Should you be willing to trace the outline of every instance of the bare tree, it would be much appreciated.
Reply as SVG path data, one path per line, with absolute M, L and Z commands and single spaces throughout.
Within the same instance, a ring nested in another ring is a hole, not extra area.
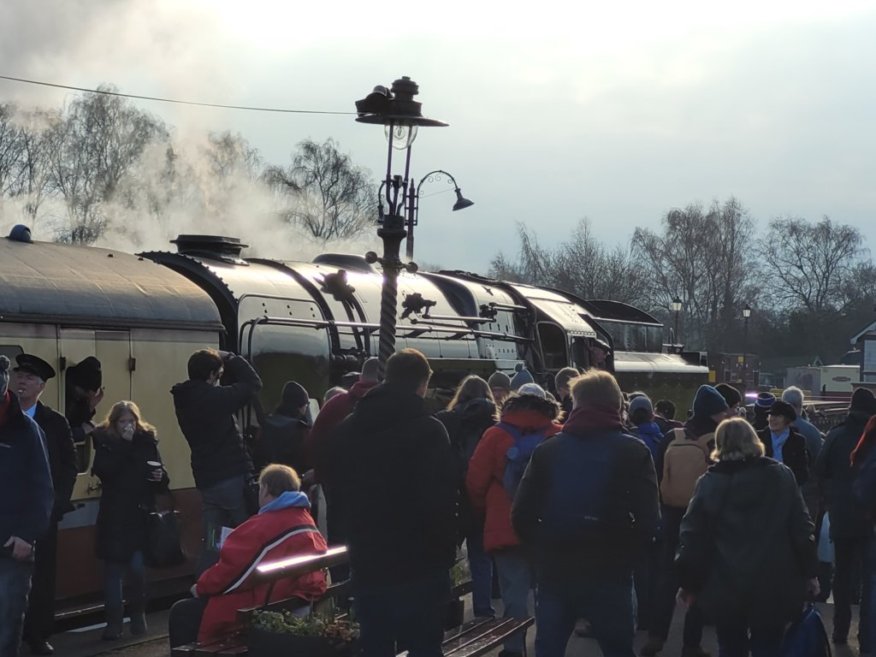
M 106 231 L 110 219 L 103 210 L 105 202 L 116 200 L 116 193 L 124 177 L 138 161 L 147 145 L 157 140 L 166 141 L 169 136 L 165 127 L 153 117 L 135 108 L 123 98 L 94 93 L 74 100 L 63 114 L 63 119 L 48 134 L 48 166 L 51 187 L 65 200 L 68 219 L 58 230 L 59 240 L 67 242 L 91 244 Z
M 777 279 L 778 284 L 771 287 L 776 302 L 788 307 L 801 306 L 810 312 L 819 313 L 843 306 L 846 289 L 851 280 L 862 251 L 862 237 L 858 230 L 849 225 L 833 223 L 826 215 L 819 223 L 811 223 L 801 218 L 782 218 L 771 221 L 762 254 L 768 268 L 768 273 Z
M 270 167 L 265 171 L 265 180 L 289 204 L 283 215 L 287 221 L 301 225 L 315 238 L 324 242 L 334 239 L 353 237 L 368 228 L 375 218 L 375 188 L 369 174 L 365 169 L 355 165 L 349 155 L 340 152 L 336 143 L 331 138 L 320 144 L 307 139 L 301 142 L 288 168 Z
M 750 246 L 753 242 L 754 224 L 737 199 L 731 198 L 722 205 L 715 201 L 707 211 L 701 204 L 692 204 L 683 209 L 673 209 L 663 216 L 661 233 L 637 228 L 632 239 L 632 250 L 648 277 L 651 307 L 661 307 L 668 313 L 672 300 L 677 297 L 682 301 L 687 322 L 686 341 L 691 345 L 713 349 L 724 349 L 735 320 L 743 303 L 754 301 L 756 267 Z
M 252 181 L 259 177 L 263 162 L 259 151 L 248 142 L 241 134 L 227 131 L 220 133 L 209 133 L 208 138 L 208 146 L 203 150 L 214 176 L 221 178 L 243 175 Z
M 646 286 L 640 268 L 632 259 L 630 251 L 619 245 L 613 250 L 608 250 L 593 234 L 588 219 L 581 219 L 569 239 L 553 249 L 542 247 L 538 242 L 537 237 L 522 224 L 517 225 L 520 245 L 516 261 L 510 261 L 502 252 L 491 261 L 490 275 L 499 279 L 557 288 L 570 292 L 586 299 L 610 299 L 638 305 L 645 299 Z
M 15 106 L 10 104 L 0 104 L 0 196 L 11 196 L 16 184 L 18 171 L 20 170 L 23 153 L 21 138 L 21 130 L 14 122 L 14 116 L 16 112 Z

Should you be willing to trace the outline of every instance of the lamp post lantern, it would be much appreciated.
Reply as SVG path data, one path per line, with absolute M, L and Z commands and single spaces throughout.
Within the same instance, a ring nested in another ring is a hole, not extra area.
M 415 192 L 410 195 L 410 203 L 408 209 L 406 250 L 406 256 L 410 261 L 413 257 L 414 251 L 414 228 L 418 223 L 420 193 L 420 189 L 425 182 L 429 182 L 433 180 L 438 180 L 444 177 L 454 186 L 454 191 L 457 199 L 452 208 L 454 212 L 471 206 L 475 203 L 463 196 L 461 190 L 454 177 L 446 171 L 438 169 L 430 172 L 424 175 L 417 186 Z M 413 179 L 410 186 L 413 187 Z
M 681 299 L 677 296 L 672 299 L 671 308 L 674 313 L 674 329 L 673 342 L 680 344 L 681 342 L 679 336 L 679 316 L 683 306 Z
M 752 310 L 749 304 L 746 303 L 742 310 L 742 314 L 744 321 L 744 334 L 743 355 L 743 359 L 742 363 L 743 367 L 743 372 L 742 376 L 743 382 L 743 387 L 747 386 L 748 373 L 747 370 L 747 356 L 748 334 L 748 323 Z
M 380 262 L 383 270 L 378 357 L 381 376 L 386 362 L 395 349 L 395 333 L 397 314 L 397 299 L 398 275 L 403 268 L 415 273 L 417 266 L 413 263 L 403 264 L 399 258 L 401 240 L 407 235 L 405 228 L 405 211 L 409 211 L 415 191 L 410 177 L 411 147 L 420 127 L 445 127 L 446 123 L 424 117 L 421 111 L 421 103 L 413 99 L 418 93 L 418 84 L 406 76 L 394 81 L 390 89 L 378 85 L 368 96 L 356 102 L 357 122 L 384 126 L 388 144 L 386 176 L 381 186 L 384 192 L 388 213 L 380 212 L 378 234 L 383 242 L 383 257 L 368 251 L 365 259 L 370 263 Z M 393 150 L 405 151 L 403 175 L 393 175 Z

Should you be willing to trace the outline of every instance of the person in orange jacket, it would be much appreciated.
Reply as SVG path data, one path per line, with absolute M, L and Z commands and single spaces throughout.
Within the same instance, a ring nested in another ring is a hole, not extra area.
M 169 629 L 171 648 L 196 641 L 207 642 L 219 638 L 238 628 L 236 610 L 264 604 L 270 584 L 266 583 L 254 586 L 249 579 L 259 564 L 302 555 L 324 553 L 328 547 L 309 512 L 310 504 L 306 495 L 300 492 L 300 477 L 291 467 L 271 463 L 262 472 L 259 479 L 259 512 L 232 531 L 221 546 L 218 562 L 202 573 L 192 590 L 194 598 L 176 602 L 171 610 Z M 321 597 L 326 589 L 326 578 L 322 570 L 293 579 L 283 579 L 274 583 L 269 602 L 298 596 L 307 604 Z
M 466 479 L 466 486 L 475 513 L 485 517 L 484 548 L 495 560 L 506 618 L 525 618 L 529 616 L 528 597 L 533 578 L 530 563 L 520 545 L 520 540 L 511 524 L 512 491 L 508 490 L 509 478 L 514 478 L 509 461 L 509 450 L 521 451 L 524 442 L 530 444 L 529 453 L 538 442 L 561 431 L 559 403 L 547 398 L 544 390 L 536 383 L 526 383 L 503 404 L 499 423 L 485 431 L 470 461 Z M 499 657 L 515 657 L 524 653 L 523 638 L 519 633 L 506 641 Z

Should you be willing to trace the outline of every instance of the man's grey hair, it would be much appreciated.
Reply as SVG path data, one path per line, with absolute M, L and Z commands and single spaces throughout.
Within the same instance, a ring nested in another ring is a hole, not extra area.
M 804 399 L 804 394 L 802 390 L 794 385 L 784 390 L 781 396 L 781 400 L 791 405 L 798 413 L 802 410 Z

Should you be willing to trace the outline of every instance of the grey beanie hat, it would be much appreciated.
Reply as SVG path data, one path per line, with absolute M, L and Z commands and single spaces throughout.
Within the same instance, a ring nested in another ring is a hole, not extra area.
M 5 355 L 0 355 L 0 396 L 5 396 L 8 388 L 9 380 L 9 374 L 10 360 Z
M 503 388 L 509 390 L 511 389 L 511 380 L 508 375 L 500 371 L 496 371 L 488 378 L 488 385 L 492 388 Z

